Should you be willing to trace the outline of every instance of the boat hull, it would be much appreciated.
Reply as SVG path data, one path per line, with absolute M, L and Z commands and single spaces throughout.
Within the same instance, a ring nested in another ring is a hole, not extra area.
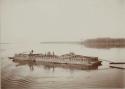
M 63 59 L 57 58 L 59 59 L 55 58 L 51 59 L 52 58 L 14 58 L 13 56 L 13 61 L 27 61 L 40 62 L 48 63 L 59 64 L 66 64 L 75 65 L 79 65 L 83 66 L 81 65 L 86 66 L 97 66 L 101 65 L 101 62 L 103 61 L 97 61 L 90 63 L 92 62 L 84 61 L 79 61 L 76 59 L 75 61 L 75 59 L 71 61 L 68 59 Z

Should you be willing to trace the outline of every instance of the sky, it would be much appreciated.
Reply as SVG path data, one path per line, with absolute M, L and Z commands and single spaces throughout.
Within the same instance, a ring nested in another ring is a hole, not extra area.
M 119 38 L 124 37 L 125 39 L 125 0 L 1 0 L 1 11 L 0 9 L 1 15 L 1 27 L 1 42 L 32 42 L 53 41 L 78 41 L 83 40 L 88 38 L 107 37 Z

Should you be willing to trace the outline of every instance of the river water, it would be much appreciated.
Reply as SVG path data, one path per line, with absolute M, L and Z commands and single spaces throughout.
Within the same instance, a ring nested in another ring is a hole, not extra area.
M 125 88 L 125 70 L 121 69 L 111 68 L 110 69 L 109 64 L 107 61 L 103 61 L 102 65 L 97 68 L 90 70 L 92 69 L 75 69 L 63 66 L 47 66 L 41 63 L 34 64 L 30 63 L 23 63 L 19 65 L 19 64 L 12 61 L 13 60 L 8 59 L 8 57 L 14 56 L 15 53 L 27 52 L 28 53 L 33 49 L 35 53 L 44 53 L 49 51 L 54 52 L 59 55 L 71 52 L 87 56 L 95 56 L 101 58 L 99 59 L 107 60 L 115 62 L 125 62 L 125 57 L 124 52 L 125 54 L 125 48 L 102 49 L 98 49 L 86 48 L 78 44 L 41 44 L 37 43 L 21 44 L 17 43 L 19 44 L 1 44 L 1 50 L 0 48 L 1 54 L 1 58 L 1 83 L 2 89 L 69 89 L 98 88 Z M 124 65 L 116 65 L 118 66 L 125 67 Z

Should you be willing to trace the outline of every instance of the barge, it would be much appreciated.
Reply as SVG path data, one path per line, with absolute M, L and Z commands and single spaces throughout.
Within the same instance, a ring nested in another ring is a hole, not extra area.
M 33 51 L 33 49 L 29 54 L 19 53 L 20 54 L 15 54 L 14 57 L 9 57 L 9 58 L 14 60 L 15 61 L 26 61 L 30 60 L 34 62 L 39 62 L 50 63 L 59 64 L 63 64 L 78 65 L 93 66 L 97 66 L 101 65 L 101 62 L 103 61 L 99 61 L 98 57 L 92 57 L 80 55 L 73 53 L 73 52 L 61 55 L 55 55 L 54 51 L 53 53 L 49 52 L 44 54 L 40 53 L 41 54 L 34 54 Z

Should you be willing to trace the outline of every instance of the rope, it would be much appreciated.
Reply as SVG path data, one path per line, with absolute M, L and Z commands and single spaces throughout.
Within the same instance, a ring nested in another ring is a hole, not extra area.
M 112 61 L 103 59 L 99 59 L 99 60 L 104 61 L 110 62 L 110 63 L 114 61 Z

